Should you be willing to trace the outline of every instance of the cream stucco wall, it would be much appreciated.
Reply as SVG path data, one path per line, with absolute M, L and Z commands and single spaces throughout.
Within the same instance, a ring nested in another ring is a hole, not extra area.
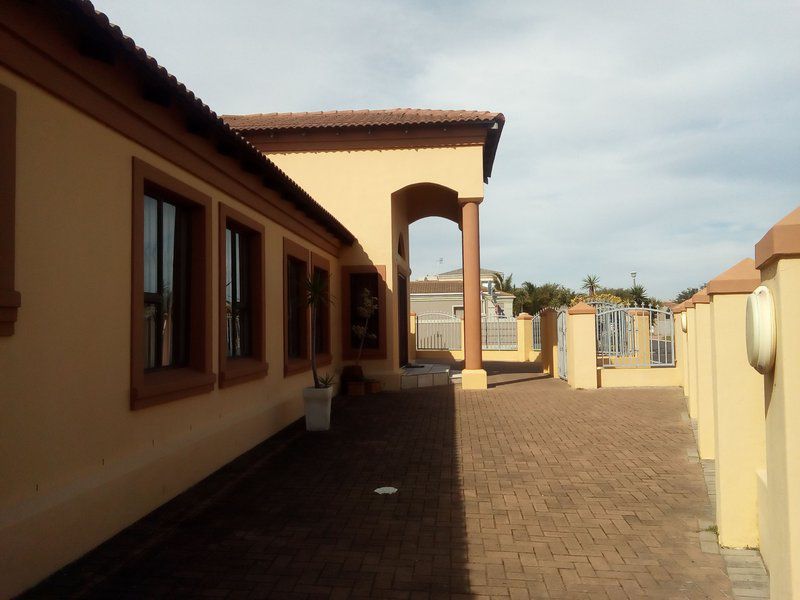
M 600 387 L 606 388 L 623 387 L 679 387 L 682 379 L 681 369 L 677 367 L 639 368 L 626 368 L 607 368 L 599 369 L 600 377 Z
M 762 282 L 773 294 L 777 324 L 777 346 L 774 371 L 764 376 L 764 389 L 766 404 L 765 434 L 766 438 L 766 475 L 761 474 L 762 484 L 759 494 L 759 510 L 762 527 L 762 553 L 770 573 L 771 597 L 785 599 L 800 598 L 800 436 L 797 429 L 800 422 L 800 301 L 800 257 L 779 259 L 761 269 Z
M 288 236 L 331 260 L 332 276 L 338 278 L 337 259 L 312 246 L 229 197 L 5 70 L 0 69 L 0 82 L 18 93 L 16 228 L 16 278 L 23 299 L 14 336 L 0 338 L 0 481 L 0 598 L 14 594 L 77 557 L 302 415 L 301 389 L 310 383 L 310 372 L 283 379 L 282 306 L 282 278 L 282 237 Z M 224 202 L 266 226 L 266 322 L 269 375 L 263 379 L 133 412 L 129 409 L 132 155 L 138 157 L 212 197 L 213 366 L 217 371 L 217 203 Z M 338 312 L 332 311 L 334 367 L 339 363 Z
M 399 389 L 398 332 L 397 302 L 395 296 L 398 269 L 408 273 L 408 263 L 397 259 L 397 238 L 403 234 L 409 258 L 415 249 L 409 247 L 407 203 L 412 192 L 396 194 L 408 186 L 423 183 L 435 184 L 454 191 L 454 198 L 482 198 L 484 193 L 483 174 L 483 145 L 466 145 L 451 147 L 269 153 L 269 157 L 338 219 L 347 225 L 358 240 L 356 246 L 344 252 L 341 257 L 342 264 L 351 265 L 371 264 L 387 266 L 387 359 L 363 360 L 364 370 L 371 376 L 382 380 L 388 388 Z
M 765 457 L 764 405 L 763 400 L 763 376 L 749 366 L 746 352 L 744 316 L 747 294 L 714 294 L 711 302 L 712 356 L 716 458 L 716 511 L 720 545 L 731 547 L 755 547 L 759 546 L 756 472 L 764 467 Z
M 596 389 L 598 385 L 598 379 L 595 320 L 595 314 L 567 314 L 567 373 L 569 386 L 575 389 Z
M 696 364 L 697 414 L 697 425 L 698 451 L 702 459 L 713 459 L 715 455 L 714 392 L 713 387 L 710 303 L 695 303 L 696 352 L 695 357 Z
M 687 359 L 688 367 L 687 372 L 688 388 L 688 399 L 687 406 L 690 418 L 697 419 L 698 413 L 698 385 L 697 362 L 697 327 L 695 315 L 695 308 L 691 307 L 686 309 L 687 319 Z

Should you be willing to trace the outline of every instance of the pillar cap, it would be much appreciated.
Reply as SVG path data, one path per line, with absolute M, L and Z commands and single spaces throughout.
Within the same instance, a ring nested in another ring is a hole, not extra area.
M 745 258 L 707 283 L 707 294 L 710 296 L 720 294 L 748 294 L 755 290 L 761 283 L 760 273 L 755 267 L 755 261 L 751 258 Z
M 790 256 L 800 256 L 800 206 L 775 224 L 755 246 L 755 268 L 762 269 L 774 260 Z
M 684 308 L 684 310 L 693 309 L 694 309 L 694 303 L 692 298 L 691 298 L 683 302 Z
M 517 320 L 532 320 L 533 316 L 525 312 L 522 312 L 517 315 Z
M 596 314 L 596 309 L 584 302 L 580 302 L 568 309 L 568 315 L 592 314 Z
M 463 205 L 472 203 L 477 204 L 478 204 L 482 203 L 483 199 L 483 197 L 462 198 L 460 197 L 459 196 L 458 201 L 459 206 L 463 206 Z
M 685 302 L 682 302 L 672 307 L 672 310 L 673 314 L 677 314 L 686 311 Z
M 697 292 L 691 299 L 693 305 L 700 304 L 707 304 L 710 302 L 710 298 L 707 292 L 707 288 L 703 288 L 703 289 Z

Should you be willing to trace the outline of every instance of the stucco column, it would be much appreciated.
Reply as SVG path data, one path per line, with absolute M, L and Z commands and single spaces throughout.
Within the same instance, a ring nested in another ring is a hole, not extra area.
M 695 309 L 696 370 L 697 410 L 697 439 L 700 458 L 705 459 L 715 459 L 715 449 L 714 393 L 711 357 L 712 352 L 710 308 L 710 299 L 705 288 L 692 297 Z
M 464 310 L 464 347 L 465 365 L 462 374 L 462 389 L 487 389 L 487 377 L 482 365 L 481 318 L 480 250 L 479 207 L 482 198 L 459 199 L 462 213 L 463 296 Z
M 716 514 L 720 545 L 734 548 L 759 546 L 757 499 L 757 472 L 765 467 L 764 376 L 749 366 L 745 341 L 746 337 L 745 318 L 747 297 L 760 283 L 760 273 L 755 269 L 753 259 L 746 258 L 707 283 L 707 292 L 711 300 L 710 305 L 712 344 L 712 372 L 713 376 L 716 465 Z
M 569 386 L 574 389 L 598 389 L 598 377 L 596 339 L 596 308 L 582 302 L 568 309 L 567 340 L 567 374 Z
M 800 420 L 800 337 L 797 333 L 800 329 L 800 210 L 799 207 L 771 228 L 755 248 L 755 266 L 760 272 L 762 285 L 769 290 L 774 313 L 775 331 L 775 349 L 773 365 L 764 369 L 766 470 L 759 472 L 758 492 L 760 547 L 770 573 L 771 598 L 800 599 L 800 436 L 797 431 Z

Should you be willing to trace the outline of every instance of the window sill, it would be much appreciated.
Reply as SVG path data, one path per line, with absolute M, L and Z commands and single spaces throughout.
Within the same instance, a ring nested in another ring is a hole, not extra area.
M 181 369 L 166 369 L 150 373 L 145 373 L 137 386 L 131 388 L 131 409 L 136 410 L 213 391 L 216 378 L 216 374 L 202 372 L 187 368 Z
M 284 366 L 284 377 L 299 374 L 310 370 L 311 366 L 310 359 L 304 358 L 299 359 L 286 359 Z
M 221 369 L 219 380 L 219 387 L 224 388 L 263 378 L 267 376 L 269 367 L 268 363 L 247 357 L 226 359 L 224 368 Z
M 0 290 L 0 336 L 11 336 L 14 332 L 15 323 L 17 320 L 18 309 L 21 305 L 21 297 L 18 291 L 11 290 Z

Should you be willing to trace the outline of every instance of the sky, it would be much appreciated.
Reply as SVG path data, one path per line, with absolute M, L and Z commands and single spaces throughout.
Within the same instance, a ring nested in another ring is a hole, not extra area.
M 505 113 L 506 123 L 481 211 L 482 266 L 513 274 L 515 283 L 554 281 L 577 289 L 587 274 L 597 274 L 602 286 L 627 287 L 633 270 L 650 295 L 669 300 L 682 289 L 704 283 L 747 256 L 768 228 L 800 203 L 800 1 L 579 1 L 327 1 L 95 0 L 95 5 L 219 114 L 402 107 L 492 110 Z M 409 250 L 414 278 L 460 267 L 460 233 L 454 224 L 431 217 L 412 225 Z

